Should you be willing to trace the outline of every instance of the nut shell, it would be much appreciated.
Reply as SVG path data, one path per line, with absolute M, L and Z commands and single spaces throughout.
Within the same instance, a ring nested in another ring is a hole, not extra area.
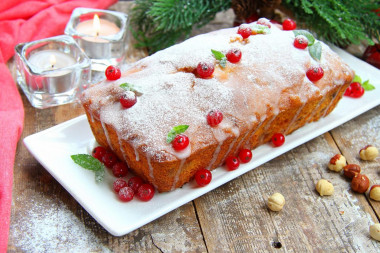
M 369 180 L 367 176 L 363 174 L 356 174 L 353 178 L 351 183 L 351 187 L 353 191 L 360 193 L 363 193 L 367 191 L 370 185 Z
M 360 174 L 361 170 L 361 167 L 359 165 L 355 164 L 349 164 L 343 167 L 343 174 L 347 177 L 351 179 L 357 174 Z
M 320 195 L 321 196 L 328 196 L 333 194 L 334 192 L 334 188 L 332 184 L 327 180 L 323 179 L 321 179 L 317 182 L 316 187 L 316 189 Z
M 379 152 L 377 148 L 371 145 L 367 145 L 359 151 L 359 155 L 362 160 L 372 160 L 376 159 L 376 158 L 379 154 Z
M 331 158 L 329 164 L 328 163 L 328 168 L 333 171 L 340 172 L 346 164 L 346 158 L 340 154 L 337 154 Z
M 280 193 L 277 192 L 268 198 L 268 202 L 267 204 L 269 209 L 273 211 L 278 211 L 282 210 L 282 209 L 285 204 L 285 200 L 284 196 Z
M 369 229 L 369 232 L 372 238 L 378 241 L 380 241 L 380 224 L 378 223 L 371 225 Z
M 376 201 L 380 201 L 380 185 L 373 185 L 370 190 L 369 195 L 370 198 Z

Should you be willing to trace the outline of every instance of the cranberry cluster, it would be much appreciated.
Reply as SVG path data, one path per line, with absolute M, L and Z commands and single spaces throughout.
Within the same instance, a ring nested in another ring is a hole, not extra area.
M 252 158 L 252 152 L 248 149 L 242 149 L 239 153 L 237 157 L 233 156 L 231 156 L 227 157 L 225 163 L 229 171 L 236 170 L 240 165 L 240 163 L 248 163 Z
M 128 172 L 128 168 L 125 163 L 121 162 L 115 154 L 111 151 L 101 146 L 95 147 L 92 152 L 92 156 L 97 159 L 104 164 L 107 168 L 111 169 L 114 176 L 118 178 L 114 181 L 113 185 L 113 189 L 118 196 L 121 201 L 126 202 L 132 200 L 135 195 L 142 201 L 148 201 L 152 199 L 154 195 L 155 191 L 154 187 L 149 184 L 144 182 L 140 177 L 134 176 L 127 181 L 121 178 L 127 176 Z
M 344 94 L 346 96 L 354 98 L 359 98 L 364 95 L 365 90 L 364 89 L 362 85 L 358 82 L 354 82 L 350 84 L 350 85 L 346 90 Z
M 214 64 L 209 63 L 205 62 L 199 62 L 197 66 L 196 71 L 197 75 L 201 78 L 206 79 L 211 77 L 215 69 Z M 225 57 L 227 61 L 234 64 L 238 63 L 241 59 L 242 55 L 241 50 L 236 48 L 232 48 L 226 53 Z

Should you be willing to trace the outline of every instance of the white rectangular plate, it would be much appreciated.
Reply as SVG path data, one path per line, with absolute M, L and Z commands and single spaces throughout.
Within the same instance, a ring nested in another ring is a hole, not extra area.
M 143 202 L 135 199 L 128 203 L 122 203 L 112 191 L 112 183 L 114 178 L 107 173 L 104 182 L 96 184 L 93 172 L 83 169 L 74 163 L 69 156 L 75 154 L 88 153 L 88 148 L 95 141 L 86 118 L 84 115 L 38 133 L 29 136 L 24 139 L 25 145 L 32 154 L 79 203 L 108 231 L 113 235 L 118 236 L 124 235 L 142 226 L 180 206 L 251 170 L 272 159 L 336 127 L 380 104 L 380 71 L 336 47 L 332 48 L 349 64 L 364 81 L 369 79 L 376 89 L 365 93 L 362 98 L 356 99 L 344 97 L 336 108 L 331 114 L 317 122 L 309 124 L 287 136 L 285 145 L 275 149 L 269 144 L 260 146 L 253 151 L 253 159 L 250 163 L 241 165 L 237 170 L 229 172 L 223 168 L 219 168 L 213 171 L 213 180 L 207 187 L 197 187 L 192 181 L 183 187 L 172 192 L 156 194 L 150 202 Z

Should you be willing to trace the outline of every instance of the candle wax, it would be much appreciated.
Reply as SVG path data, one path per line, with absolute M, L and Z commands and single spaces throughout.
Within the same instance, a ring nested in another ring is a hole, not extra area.
M 75 59 L 71 56 L 67 54 L 57 50 L 45 50 L 37 52 L 36 52 L 30 55 L 29 60 L 28 58 L 29 63 L 33 65 L 43 71 L 53 70 L 68 67 L 73 65 L 76 63 Z M 52 61 L 52 58 L 55 58 L 55 61 Z
M 100 27 L 98 31 L 94 28 L 93 19 L 89 19 L 79 23 L 76 27 L 77 32 L 88 35 L 93 37 L 84 37 L 83 39 L 90 41 L 97 42 L 109 42 L 105 40 L 97 37 L 98 36 L 106 36 L 113 35 L 119 32 L 120 28 L 114 23 L 110 21 L 104 19 L 100 19 Z

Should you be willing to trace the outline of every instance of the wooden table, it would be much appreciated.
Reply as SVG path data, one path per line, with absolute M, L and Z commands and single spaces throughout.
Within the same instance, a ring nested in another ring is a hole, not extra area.
M 20 141 L 18 146 L 14 168 L 14 182 L 11 221 L 8 250 L 10 252 L 218 252 L 380 252 L 380 243 L 370 238 L 369 225 L 378 221 L 380 213 L 380 203 L 369 199 L 368 194 L 358 194 L 351 191 L 349 181 L 340 174 L 329 171 L 326 166 L 330 158 L 337 153 L 343 154 L 350 163 L 360 164 L 373 183 L 380 183 L 380 157 L 375 161 L 368 162 L 360 160 L 357 153 L 361 147 L 370 144 L 380 147 L 380 105 L 339 127 L 300 146 L 199 198 L 182 206 L 158 219 L 122 237 L 114 237 L 100 226 L 52 176 L 39 164 Z M 25 110 L 25 123 L 22 138 L 78 116 L 84 113 L 80 105 L 75 103 L 42 110 L 33 108 L 22 93 Z M 270 212 L 266 206 L 267 197 L 276 191 L 280 192 L 286 197 L 286 205 L 281 212 Z M 335 185 L 335 194 L 329 197 L 320 197 L 315 190 L 315 184 L 321 177 L 329 180 Z M 199 32 L 231 25 L 217 20 Z M 128 12 L 129 3 L 121 2 L 111 8 Z M 140 58 L 144 56 L 144 52 L 133 50 L 133 58 Z M 14 74 L 14 64 L 10 61 L 9 66 Z

